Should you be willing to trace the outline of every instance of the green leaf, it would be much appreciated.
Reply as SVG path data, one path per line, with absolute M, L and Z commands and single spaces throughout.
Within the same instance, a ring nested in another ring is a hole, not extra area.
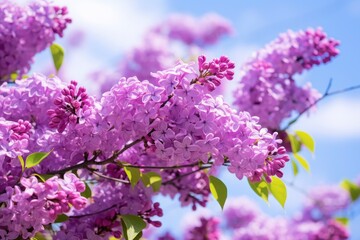
M 297 176 L 299 170 L 298 167 L 297 163 L 293 160 L 290 162 L 292 163 L 292 167 L 294 176 Z
M 268 183 L 270 192 L 279 203 L 284 208 L 287 197 L 287 191 L 286 186 L 280 178 L 273 176 L 272 179 L 271 183 Z
M 85 182 L 85 187 L 86 187 L 84 192 L 81 193 L 81 197 L 82 196 L 86 198 L 87 198 L 87 199 L 92 197 L 92 193 L 91 189 L 87 183 L 85 181 L 84 184 Z
M 37 233 L 36 233 L 34 237 L 31 238 L 31 240 L 46 240 L 46 237 L 42 234 L 39 232 Z
M 41 174 L 33 173 L 32 175 L 37 177 L 43 182 L 44 182 L 50 178 L 54 176 L 55 175 L 45 174 Z
M 61 215 L 58 215 L 55 221 L 55 223 L 61 223 L 66 221 L 70 218 L 68 216 L 64 214 L 59 214 Z
M 299 141 L 298 140 L 295 136 L 289 133 L 287 133 L 289 141 L 290 141 L 292 152 L 295 153 L 299 152 L 301 148 L 301 142 Z
M 136 240 L 141 238 L 142 234 L 142 230 L 146 227 L 146 223 L 145 222 L 141 217 L 134 215 L 122 215 L 121 218 L 122 225 L 123 229 L 123 233 L 126 240 Z
M 338 217 L 336 218 L 335 219 L 335 220 L 342 224 L 346 226 L 348 226 L 349 222 L 349 219 L 345 217 Z
M 127 175 L 132 186 L 133 187 L 135 186 L 141 177 L 141 173 L 139 168 L 125 167 L 124 166 L 124 170 Z
M 341 182 L 341 186 L 348 191 L 350 195 L 353 202 L 357 200 L 360 196 L 360 187 L 354 183 L 348 180 L 345 180 Z
M 300 155 L 296 153 L 293 154 L 296 159 L 303 168 L 308 172 L 310 172 L 310 168 L 309 164 L 305 158 Z
M 143 173 L 141 178 L 143 183 L 146 187 L 152 187 L 154 192 L 158 192 L 160 189 L 162 182 L 162 180 L 161 175 L 155 172 L 148 172 L 144 174 Z
M 298 131 L 300 130 L 294 132 L 296 133 L 296 134 L 299 138 L 301 143 L 305 146 L 313 153 L 315 152 L 315 142 L 311 135 L 303 131 Z
M 37 165 L 47 157 L 52 151 L 48 152 L 36 152 L 29 155 L 26 159 L 25 167 L 28 168 L 29 168 L 33 167 Z
M 13 81 L 17 80 L 19 76 L 17 72 L 14 72 L 10 74 L 10 79 Z
M 59 45 L 55 43 L 50 46 L 50 48 L 54 64 L 55 67 L 58 72 L 61 67 L 63 62 L 64 56 L 64 49 Z
M 262 198 L 266 203 L 268 203 L 268 199 L 269 191 L 267 183 L 263 180 L 262 180 L 258 182 L 253 182 L 248 179 L 248 182 L 250 186 L 256 194 Z
M 25 164 L 24 160 L 22 156 L 18 156 L 18 158 L 20 162 L 22 169 L 22 173 L 25 169 Z
M 227 188 L 226 186 L 221 180 L 214 176 L 210 175 L 209 178 L 209 180 L 210 190 L 213 196 L 220 205 L 223 210 L 223 208 L 227 198 Z

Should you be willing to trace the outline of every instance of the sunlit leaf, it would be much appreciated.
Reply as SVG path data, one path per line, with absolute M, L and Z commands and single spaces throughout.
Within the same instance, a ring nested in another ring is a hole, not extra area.
M 85 182 L 85 187 L 86 187 L 84 192 L 81 193 L 81 197 L 82 196 L 86 198 L 87 198 L 87 199 L 92 197 L 92 193 L 91 189 L 87 183 L 85 181 L 84 184 Z
M 36 152 L 29 155 L 26 159 L 25 167 L 28 168 L 29 168 L 33 167 L 37 165 L 47 157 L 51 152 L 51 151 L 49 152 Z
M 145 222 L 141 217 L 134 215 L 123 215 L 122 214 L 121 219 L 123 230 L 124 238 L 127 240 L 136 240 L 141 238 L 142 234 L 142 230 L 146 227 L 146 223 Z
M 58 215 L 55 221 L 55 223 L 61 223 L 66 221 L 70 218 L 68 216 L 64 214 L 59 214 L 61 215 Z
M 267 183 L 263 180 L 262 180 L 258 182 L 253 182 L 248 179 L 248 182 L 250 186 L 256 194 L 262 198 L 266 203 L 268 203 L 268 199 L 269 191 Z
M 286 186 L 281 179 L 273 175 L 271 183 L 268 184 L 271 193 L 274 197 L 280 204 L 283 208 L 284 208 L 287 197 L 287 191 Z
M 313 154 L 315 150 L 315 142 L 311 135 L 303 131 L 298 131 L 300 130 L 294 132 L 296 133 L 296 134 L 299 138 L 301 143 L 306 147 L 307 147 Z
M 289 133 L 287 133 L 289 141 L 290 141 L 292 152 L 295 153 L 299 152 L 301 148 L 301 142 L 293 135 Z
M 63 62 L 64 56 L 64 49 L 58 44 L 55 43 L 50 46 L 50 48 L 54 64 L 55 67 L 58 72 L 61 67 Z
M 335 220 L 346 226 L 348 226 L 349 222 L 349 218 L 343 217 L 339 217 L 335 218 Z
M 294 176 L 297 176 L 299 170 L 298 167 L 297 163 L 293 160 L 291 161 L 292 165 L 292 168 Z
M 360 187 L 354 183 L 348 180 L 344 180 L 341 182 L 341 186 L 348 191 L 351 197 L 352 201 L 356 201 L 360 196 Z
M 149 172 L 142 174 L 142 176 L 141 177 L 142 181 L 146 187 L 150 187 L 151 186 L 154 192 L 155 192 L 159 191 L 162 183 L 162 180 L 161 175 L 155 172 Z
M 294 153 L 294 156 L 299 163 L 306 171 L 310 172 L 310 168 L 309 164 L 306 159 L 297 153 Z
M 220 205 L 223 210 L 223 208 L 227 198 L 227 188 L 225 184 L 219 179 L 216 177 L 210 175 L 209 178 L 209 180 L 210 190 L 213 196 Z
M 18 158 L 20 162 L 22 169 L 23 172 L 25 169 L 25 163 L 23 157 L 19 155 Z
M 124 170 L 127 175 L 132 186 L 133 188 L 136 185 L 139 180 L 141 176 L 141 173 L 139 168 L 125 167 L 124 166 Z
M 34 237 L 31 238 L 31 240 L 47 240 L 47 239 L 42 233 L 38 232 L 39 233 L 36 233 Z

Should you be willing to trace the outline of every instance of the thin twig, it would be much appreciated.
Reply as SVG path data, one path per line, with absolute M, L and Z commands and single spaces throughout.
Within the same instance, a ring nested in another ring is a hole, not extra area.
M 132 168 L 149 169 L 178 169 L 183 168 L 194 167 L 199 165 L 199 163 L 194 163 L 192 164 L 181 165 L 169 166 L 145 166 L 131 165 L 123 164 L 120 166 Z
M 182 178 L 193 174 L 200 171 L 211 167 L 212 166 L 202 166 L 195 170 L 173 178 L 174 179 L 171 179 L 162 183 L 162 185 L 166 185 L 171 183 L 177 180 Z
M 327 97 L 342 93 L 358 89 L 360 88 L 360 85 L 357 85 L 339 90 L 333 92 L 329 92 L 332 84 L 332 80 L 331 78 L 325 92 L 322 97 L 319 98 L 299 113 L 297 117 L 296 117 L 287 124 L 288 125 L 281 130 L 286 130 L 293 124 L 305 113 L 314 106 L 321 101 Z
M 113 205 L 105 209 L 95 212 L 81 215 L 69 216 L 69 218 L 73 218 L 75 219 L 85 217 L 91 216 L 105 212 L 117 206 L 116 204 Z M 121 206 L 119 207 L 125 206 L 124 204 Z
M 87 169 L 92 173 L 102 178 L 118 182 L 123 183 L 130 184 L 130 182 L 126 180 L 121 179 L 108 176 L 103 174 L 99 172 L 94 169 L 88 167 L 85 169 Z

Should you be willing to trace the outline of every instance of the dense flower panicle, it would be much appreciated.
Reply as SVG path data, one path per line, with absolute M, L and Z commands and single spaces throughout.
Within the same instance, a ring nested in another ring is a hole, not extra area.
M 91 109 L 92 101 L 88 96 L 85 88 L 81 87 L 77 90 L 77 82 L 72 80 L 69 86 L 61 91 L 62 97 L 59 97 L 54 100 L 54 104 L 58 107 L 55 109 L 51 109 L 46 112 L 50 117 L 50 127 L 56 128 L 60 133 L 63 132 L 68 124 L 75 124 L 79 123 L 85 117 L 89 116 L 91 113 Z
M 317 99 L 321 96 L 317 90 L 313 89 L 309 83 L 301 87 L 296 85 L 294 79 L 294 75 L 309 69 L 316 65 L 329 62 L 334 57 L 338 55 L 339 51 L 336 47 L 339 45 L 339 42 L 326 36 L 322 29 L 319 28 L 296 32 L 289 31 L 280 35 L 277 39 L 267 45 L 262 49 L 255 53 L 254 57 L 242 66 L 242 75 L 239 86 L 234 93 L 235 99 L 234 103 L 239 110 L 246 111 L 255 116 L 260 117 L 260 123 L 265 127 L 276 130 L 280 129 L 280 125 L 283 120 L 291 116 L 292 111 L 301 112 L 308 107 L 313 105 Z
M 157 216 L 161 217 L 163 213 L 159 203 L 153 203 L 151 199 L 152 195 L 152 191 L 139 184 L 133 188 L 128 184 L 112 182 L 99 178 L 100 183 L 93 187 L 93 198 L 92 203 L 83 210 L 76 213 L 76 216 L 62 225 L 61 230 L 54 239 L 64 239 L 64 237 L 78 239 L 85 239 L 86 237 L 93 236 L 89 239 L 108 239 L 110 236 L 121 237 L 122 233 L 122 229 L 120 220 L 118 215 L 133 214 L 140 216 L 148 223 L 156 227 L 160 227 L 162 222 L 151 219 Z M 107 167 L 106 173 L 110 176 L 124 180 L 128 180 L 125 171 L 112 163 L 111 167 Z
M 79 194 L 85 190 L 85 185 L 73 173 L 66 173 L 63 180 L 55 176 L 49 179 L 45 183 L 40 182 L 33 176 L 21 179 L 21 184 L 14 187 L 7 187 L 5 193 L 0 194 L 0 202 L 7 207 L 0 207 L 0 239 L 15 239 L 18 237 L 25 239 L 32 237 L 38 232 L 44 230 L 44 225 L 54 222 L 58 215 L 71 211 L 70 203 L 75 209 L 79 210 L 85 207 L 87 200 Z
M 71 22 L 70 18 L 66 17 L 67 13 L 66 7 L 59 7 L 50 5 L 47 1 L 41 1 L 32 3 L 28 6 L 18 6 L 17 4 L 10 1 L 3 1 L 0 5 L 0 27 L 1 31 L 0 36 L 0 45 L 2 46 L 0 50 L 0 79 L 6 81 L 9 75 L 15 72 L 22 74 L 26 73 L 30 68 L 33 56 L 37 53 L 43 50 L 51 44 L 55 39 L 56 34 L 62 36 L 67 24 Z
M 220 238 L 220 232 L 219 225 L 220 221 L 216 218 L 211 217 L 209 218 L 202 217 L 201 219 L 200 217 L 200 225 L 195 226 L 191 228 L 187 229 L 184 239 L 187 240 L 205 240 L 209 239 L 214 240 L 219 240 Z
M 27 120 L 36 128 L 48 128 L 49 118 L 46 112 L 53 104 L 54 99 L 61 95 L 61 90 L 66 86 L 58 77 L 46 77 L 40 74 L 34 74 L 23 80 L 18 80 L 13 84 L 3 84 L 0 88 L 0 117 L 3 117 L 8 120 L 16 121 L 19 119 Z
M 14 186 L 19 180 L 21 176 L 21 166 L 17 156 L 22 155 L 28 153 L 29 141 L 31 135 L 33 130 L 29 122 L 21 120 L 21 119 L 16 122 L 6 120 L 0 117 L 0 193 L 4 192 L 7 186 Z
M 5 120 L 4 118 L 0 118 L 0 158 L 6 156 L 12 158 L 14 158 L 24 153 L 28 153 L 27 149 L 30 136 L 30 133 L 32 129 L 31 125 L 28 121 L 24 121 L 20 118 L 17 122 L 9 121 Z
M 286 74 L 290 76 L 311 68 L 315 65 L 329 62 L 331 59 L 339 54 L 339 50 L 337 48 L 340 42 L 332 38 L 328 38 L 325 32 L 320 28 L 314 29 L 310 28 L 303 31 L 294 32 L 290 30 L 288 32 L 280 34 L 279 37 L 272 42 L 265 46 L 265 48 L 259 51 L 256 57 L 260 60 L 271 63 L 275 71 L 279 73 Z
M 156 73 L 157 86 L 147 81 L 140 81 L 136 78 L 122 79 L 108 92 L 104 93 L 102 100 L 102 115 L 107 116 L 105 119 L 117 134 L 119 140 L 114 142 L 123 144 L 146 136 L 146 146 L 139 147 L 138 151 L 145 151 L 149 157 L 156 157 L 157 161 L 149 161 L 147 157 L 139 158 L 130 157 L 127 161 L 134 164 L 155 164 L 167 166 L 195 163 L 200 160 L 207 164 L 209 153 L 217 166 L 222 165 L 227 158 L 230 164 L 229 170 L 239 178 L 252 176 L 255 181 L 264 174 L 269 176 L 276 175 L 281 176 L 280 168 L 284 167 L 284 162 L 288 161 L 288 157 L 282 147 L 277 147 L 280 142 L 276 139 L 276 135 L 268 133 L 257 124 L 257 118 L 252 118 L 247 112 L 236 113 L 223 101 L 222 97 L 213 98 L 209 93 L 209 89 L 199 84 L 200 76 L 194 68 L 194 64 L 179 63 L 176 67 Z M 230 74 L 219 75 L 226 71 L 230 71 L 234 65 L 224 57 L 211 61 L 214 65 L 212 74 L 230 78 Z M 202 69 L 206 69 L 204 61 L 199 64 Z M 215 66 L 216 61 L 221 63 Z

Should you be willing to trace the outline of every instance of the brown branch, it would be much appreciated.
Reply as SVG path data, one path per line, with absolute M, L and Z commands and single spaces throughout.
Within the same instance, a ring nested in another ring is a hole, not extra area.
M 86 169 L 90 171 L 92 173 L 102 178 L 118 182 L 128 184 L 129 184 L 131 183 L 127 180 L 125 180 L 121 179 L 108 176 L 101 173 L 97 171 L 95 170 L 97 169 L 93 169 L 88 167 Z

